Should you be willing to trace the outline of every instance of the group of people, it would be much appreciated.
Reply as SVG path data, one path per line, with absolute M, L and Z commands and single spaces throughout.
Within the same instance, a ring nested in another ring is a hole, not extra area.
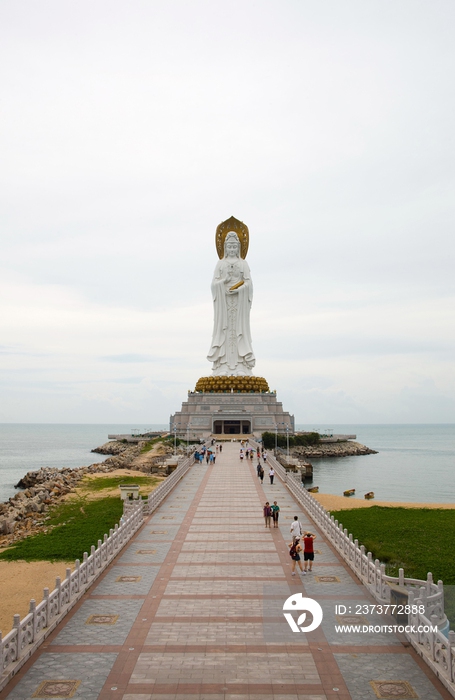
M 258 461 L 257 468 L 257 475 L 262 485 L 265 473 L 264 469 L 261 463 L 259 462 Z M 274 480 L 275 472 L 272 466 L 271 466 L 269 470 L 269 474 L 270 484 L 272 485 L 274 484 Z
M 202 447 L 194 452 L 194 458 L 197 463 L 202 464 L 205 458 L 207 464 L 215 465 L 216 461 L 216 454 L 222 452 L 222 445 L 216 445 L 215 451 L 213 450 L 214 442 L 212 440 L 212 447 L 207 449 L 206 445 L 202 445 Z
M 314 557 L 314 548 L 313 543 L 317 536 L 309 531 L 305 531 L 297 516 L 295 516 L 290 528 L 290 532 L 292 536 L 292 541 L 288 546 L 292 562 L 291 569 L 291 575 L 295 576 L 296 565 L 298 564 L 301 574 L 305 575 L 312 572 Z M 278 528 L 279 513 L 280 509 L 276 500 L 272 505 L 267 501 L 263 508 L 263 512 L 265 524 L 265 528 L 270 528 L 273 520 L 273 527 Z M 300 555 L 303 551 L 303 557 L 304 565 L 302 568 L 302 560 Z
M 278 524 L 280 508 L 275 500 L 273 504 L 274 505 L 270 505 L 268 501 L 267 501 L 263 509 L 265 524 L 266 529 L 271 527 L 271 521 L 273 521 L 273 527 L 278 529 Z
M 240 460 L 242 461 L 244 458 L 248 460 L 248 459 L 253 460 L 255 451 L 253 448 L 251 448 L 247 447 L 245 450 L 242 446 L 240 449 Z
M 288 545 L 292 561 L 291 570 L 292 576 L 294 576 L 297 563 L 301 573 L 305 575 L 312 572 L 314 557 L 314 547 L 313 545 L 316 535 L 308 531 L 305 532 L 297 516 L 295 516 L 290 528 L 290 532 L 292 536 L 292 542 Z M 303 550 L 304 567 L 302 569 L 302 563 L 300 555 Z M 301 544 L 303 535 L 303 549 Z

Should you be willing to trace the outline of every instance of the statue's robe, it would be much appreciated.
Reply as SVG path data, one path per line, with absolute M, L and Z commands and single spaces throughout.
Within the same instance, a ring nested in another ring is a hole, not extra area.
M 252 302 L 253 289 L 249 267 L 247 262 L 239 257 L 234 259 L 224 258 L 217 263 L 211 287 L 212 291 L 214 308 L 214 327 L 211 346 L 207 359 L 213 363 L 213 374 L 249 375 L 255 363 L 255 359 L 252 347 L 250 324 L 250 310 Z M 235 294 L 228 295 L 227 290 L 243 279 L 244 284 L 240 286 Z M 231 267 L 231 280 L 225 281 L 227 270 Z

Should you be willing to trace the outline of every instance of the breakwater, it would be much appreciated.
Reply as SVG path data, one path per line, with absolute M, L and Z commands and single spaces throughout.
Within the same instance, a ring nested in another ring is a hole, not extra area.
M 293 447 L 291 451 L 292 456 L 311 458 L 334 457 L 362 456 L 372 454 L 377 454 L 377 451 L 369 448 L 364 445 L 354 441 L 344 441 L 342 442 L 327 442 L 316 445 L 308 446 L 301 446 Z
M 132 469 L 145 473 L 150 473 L 152 464 L 156 458 L 156 451 L 142 455 L 141 452 L 144 442 L 134 445 L 117 442 L 109 442 L 91 451 L 105 455 L 112 455 L 103 462 L 75 468 L 55 468 L 43 467 L 37 470 L 27 472 L 15 485 L 20 491 L 0 505 L 0 547 L 6 547 L 23 538 L 41 532 L 47 532 L 49 528 L 47 524 L 49 507 L 57 504 L 69 493 L 76 488 L 85 475 L 97 473 L 107 473 L 122 469 Z M 165 457 L 172 449 L 164 447 L 158 450 Z

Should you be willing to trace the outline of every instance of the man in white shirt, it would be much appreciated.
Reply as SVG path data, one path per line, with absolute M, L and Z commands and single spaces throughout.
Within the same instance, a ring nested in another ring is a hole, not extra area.
M 290 528 L 290 532 L 293 538 L 293 542 L 294 544 L 295 540 L 300 538 L 303 531 L 302 525 L 298 519 L 298 516 L 294 516 L 294 520 Z

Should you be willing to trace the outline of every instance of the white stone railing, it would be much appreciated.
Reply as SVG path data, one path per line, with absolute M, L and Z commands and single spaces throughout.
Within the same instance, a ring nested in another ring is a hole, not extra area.
M 142 508 L 135 505 L 121 524 L 110 530 L 109 535 L 104 535 L 104 541 L 98 540 L 98 547 L 92 546 L 90 555 L 84 553 L 82 563 L 76 559 L 74 572 L 70 568 L 66 568 L 66 577 L 63 581 L 57 576 L 55 589 L 51 592 L 45 587 L 43 601 L 37 605 L 35 601 L 31 599 L 29 613 L 21 620 L 19 615 L 14 615 L 13 628 L 3 639 L 0 632 L 1 671 L 0 678 L 0 692 L 18 671 L 73 607 L 140 527 L 143 523 Z
M 436 632 L 407 632 L 406 635 L 414 648 L 430 667 L 455 698 L 455 632 L 448 632 L 448 622 L 444 610 L 444 599 L 443 582 L 434 583 L 432 574 L 428 573 L 426 581 L 404 577 L 404 570 L 400 567 L 398 577 L 388 576 L 385 572 L 385 564 L 373 559 L 371 552 L 366 552 L 363 545 L 359 546 L 358 541 L 332 516 L 318 502 L 304 487 L 299 478 L 293 473 L 288 471 L 269 453 L 267 459 L 277 474 L 309 516 L 325 535 L 351 569 L 378 602 L 390 603 L 391 583 L 406 589 L 408 594 L 408 604 L 418 609 L 423 605 L 426 612 L 409 614 L 408 625 L 416 628 L 434 626 L 440 629 Z
M 126 517 L 129 512 L 130 508 L 135 508 L 137 504 L 141 504 L 144 516 L 152 513 L 160 505 L 170 492 L 178 483 L 183 478 L 194 462 L 194 453 L 188 457 L 184 458 L 174 471 L 153 491 L 149 495 L 147 499 L 143 499 L 128 501 L 124 500 L 124 516 Z

